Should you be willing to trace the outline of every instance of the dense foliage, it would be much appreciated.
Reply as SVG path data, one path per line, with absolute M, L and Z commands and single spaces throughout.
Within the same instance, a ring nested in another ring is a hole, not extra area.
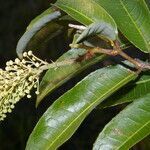
M 37 93 L 36 108 L 46 96 L 56 90 L 70 79 L 74 77 L 78 77 L 78 74 L 86 70 L 89 74 L 82 79 L 73 87 L 59 97 L 47 110 L 40 119 L 31 134 L 27 142 L 26 150 L 43 150 L 48 149 L 52 150 L 58 148 L 71 137 L 81 124 L 86 117 L 95 109 L 103 109 L 114 106 L 119 107 L 123 104 L 122 110 L 109 122 L 99 134 L 93 146 L 93 150 L 113 149 L 120 150 L 129 149 L 150 134 L 150 92 L 150 71 L 149 55 L 150 49 L 150 13 L 147 1 L 143 0 L 104 0 L 58 0 L 55 4 L 31 21 L 23 35 L 18 42 L 16 50 L 19 58 L 14 61 L 7 62 L 5 70 L 0 70 L 1 91 L 0 112 L 0 119 L 3 120 L 10 111 L 14 108 L 14 104 L 25 95 L 30 98 L 30 91 L 34 85 Z M 37 50 L 37 52 L 49 50 L 53 51 L 62 48 L 64 43 L 72 48 L 63 54 L 59 50 L 58 59 L 54 62 L 46 62 L 33 55 L 31 51 Z M 47 70 L 39 85 L 40 75 Z M 97 69 L 91 71 L 91 66 L 95 66 Z M 134 57 L 137 52 L 138 56 Z M 57 41 L 58 45 L 55 44 Z

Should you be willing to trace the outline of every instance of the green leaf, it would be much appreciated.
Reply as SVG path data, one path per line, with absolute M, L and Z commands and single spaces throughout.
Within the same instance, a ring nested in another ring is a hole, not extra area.
M 100 26 L 100 23 L 102 28 L 105 24 L 105 26 L 107 25 L 112 32 L 110 36 L 112 35 L 114 40 L 114 37 L 116 37 L 118 33 L 116 24 L 115 23 L 111 16 L 100 6 L 96 4 L 93 0 L 61 0 L 57 0 L 56 4 L 55 5 L 64 11 L 71 16 L 76 20 L 85 25 L 90 25 L 90 24 L 98 22 Z
M 150 0 L 145 0 L 146 2 L 147 7 L 148 5 L 148 9 L 150 9 Z
M 113 93 L 133 79 L 137 76 L 135 73 L 119 65 L 113 66 L 97 70 L 89 75 L 80 82 L 74 87 L 63 95 L 52 104 L 44 114 L 39 121 L 30 136 L 27 143 L 26 150 L 43 150 L 48 149 L 52 150 L 56 149 L 71 137 L 73 133 L 74 133 L 85 118 L 96 106 Z
M 98 108 L 102 108 L 114 106 L 119 104 L 123 104 L 123 103 L 135 101 L 137 99 L 144 96 L 145 95 L 149 93 L 150 89 L 150 75 L 147 71 L 147 74 L 143 74 L 136 82 L 131 83 L 126 86 L 122 88 L 111 96 L 111 97 L 107 99 L 102 103 L 101 104 Z
M 16 49 L 17 53 L 20 58 L 22 58 L 22 54 L 25 49 L 31 49 L 29 50 L 36 48 L 34 49 L 36 49 L 38 44 L 39 46 L 41 42 L 47 38 L 52 38 L 60 33 L 60 29 L 61 31 L 63 27 L 61 26 L 57 23 L 52 21 L 60 17 L 61 15 L 60 11 L 56 11 L 51 7 L 33 20 L 27 28 L 27 30 L 23 35 L 18 42 Z M 30 48 L 33 47 L 35 47 L 34 48 Z
M 111 121 L 107 124 L 103 130 L 99 135 L 94 145 L 93 150 L 126 150 L 130 148 L 141 140 L 145 137 L 149 135 L 150 133 L 150 94 L 148 94 L 129 105 Z
M 146 4 L 144 0 L 93 0 L 98 4 L 104 8 L 114 19 L 122 33 L 127 37 L 129 41 L 144 52 L 148 53 L 149 51 L 150 53 L 150 28 L 149 30 L 150 24 L 150 13 Z
M 38 21 L 39 25 L 40 23 L 41 25 L 44 20 L 45 18 L 46 20 L 45 20 L 47 23 L 47 20 L 50 20 L 50 21 L 53 20 L 53 17 L 56 18 L 54 17 L 58 18 L 56 17 L 61 15 L 59 11 L 57 12 L 55 8 L 53 7 L 51 7 L 49 8 L 39 15 L 32 20 L 29 25 L 28 25 L 26 30 L 29 30 L 33 28 L 37 23 Z M 49 18 L 51 19 L 47 19 L 48 17 L 48 16 L 50 17 Z M 53 16 L 50 16 L 48 15 L 52 15 Z M 56 12 L 58 13 L 55 13 Z
M 136 144 L 138 145 L 134 147 L 136 148 L 137 147 L 138 148 L 139 146 L 141 150 L 149 150 L 150 148 L 150 136 L 146 137 L 145 139 L 140 142 L 138 143 L 140 144 Z
M 97 35 L 101 36 L 101 37 L 109 40 L 112 41 L 116 40 L 117 36 L 117 35 L 114 31 L 112 27 L 108 24 L 104 22 L 102 23 L 96 22 L 98 23 L 93 23 L 85 29 L 76 41 L 75 43 L 79 43 L 80 42 L 86 38 L 92 36 Z
M 57 69 L 53 69 L 53 68 L 48 70 L 44 76 L 40 84 L 40 93 L 37 97 L 36 106 L 40 103 L 43 98 L 48 94 L 61 85 L 75 75 L 85 69 L 91 65 L 96 63 L 101 60 L 102 60 L 107 57 L 104 55 L 100 55 L 96 56 L 91 59 L 86 60 L 81 62 L 82 63 L 75 63 L 70 66 L 64 66 Z M 57 61 L 57 62 L 66 60 L 67 59 L 78 59 L 79 57 L 80 56 L 85 55 L 87 52 L 87 50 L 83 49 L 71 49 L 60 57 Z

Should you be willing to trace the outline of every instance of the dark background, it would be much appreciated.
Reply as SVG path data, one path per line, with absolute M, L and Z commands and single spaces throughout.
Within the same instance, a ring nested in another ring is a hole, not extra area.
M 44 102 L 40 105 L 38 109 L 35 108 L 35 102 L 36 98 L 35 96 L 30 100 L 23 98 L 16 106 L 13 112 L 9 114 L 5 121 L 0 123 L 0 150 L 24 150 L 27 139 L 40 117 L 53 101 L 57 98 L 64 92 L 68 89 L 72 87 L 78 80 L 84 76 L 88 72 L 84 72 L 79 78 L 74 78 L 68 83 L 61 87 L 46 98 Z M 15 51 L 17 42 L 21 36 L 24 32 L 27 26 L 33 18 L 42 12 L 50 6 L 51 0 L 6 0 L 4 1 L 0 0 L 0 66 L 1 68 L 5 67 L 6 61 L 16 58 L 17 56 Z M 82 124 L 78 130 L 69 141 L 64 144 L 60 149 L 65 150 L 89 150 L 92 148 L 92 144 L 95 140 L 98 134 L 102 129 L 107 122 L 121 110 L 122 106 L 121 107 L 115 108 L 106 109 L 102 111 L 95 109 L 86 119 Z M 51 58 L 51 56 L 48 57 Z
M 3 1 L 1 0 L 0 3 L 0 60 L 0 64 L 1 68 L 5 67 L 5 62 L 11 59 L 15 59 L 17 56 L 15 51 L 17 42 L 24 32 L 27 26 L 31 20 L 42 12 L 50 6 L 50 0 L 9 0 Z M 25 98 L 18 103 L 12 113 L 8 115 L 4 122 L 0 122 L 0 150 L 25 150 L 25 145 L 29 135 L 30 134 L 39 118 L 51 103 L 60 95 L 65 91 L 63 86 L 63 91 L 61 87 L 55 92 L 50 95 L 50 96 L 46 98 L 48 102 L 45 102 L 40 105 L 38 109 L 35 108 L 35 101 L 36 97 L 35 96 L 30 100 Z M 103 112 L 95 110 L 87 119 L 82 125 L 78 131 L 61 149 L 76 150 L 91 149 L 93 143 L 99 131 L 99 129 L 103 127 L 106 122 L 111 118 L 111 110 Z M 79 79 L 73 79 L 72 81 L 65 85 L 65 89 L 67 89 L 74 85 Z M 104 113 L 107 114 L 104 118 L 102 117 Z M 96 111 L 99 113 L 94 112 Z

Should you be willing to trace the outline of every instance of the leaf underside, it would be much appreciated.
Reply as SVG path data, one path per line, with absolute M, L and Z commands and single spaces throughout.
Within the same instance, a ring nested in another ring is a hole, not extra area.
M 24 50 L 28 50 L 37 49 L 37 47 L 41 44 L 39 43 L 44 43 L 41 41 L 44 41 L 54 37 L 59 34 L 63 27 L 58 24 L 58 23 L 52 21 L 60 17 L 61 15 L 60 11 L 56 11 L 51 7 L 37 17 L 32 21 L 31 22 L 27 28 L 26 32 L 24 33 L 20 39 L 17 44 L 16 51 L 19 57 L 22 58 L 22 54 Z
M 114 30 L 113 30 L 111 26 L 104 22 L 102 23 L 97 23 L 99 22 L 95 23 L 94 23 L 87 27 L 87 30 L 86 28 L 78 38 L 75 43 L 79 43 L 80 42 L 86 38 L 89 38 L 87 37 L 98 35 L 110 41 L 115 41 L 117 39 L 117 35 Z

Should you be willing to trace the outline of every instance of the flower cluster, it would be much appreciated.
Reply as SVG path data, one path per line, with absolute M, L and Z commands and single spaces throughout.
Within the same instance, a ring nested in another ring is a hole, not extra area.
M 5 116 L 6 118 L 6 113 L 10 113 L 14 107 L 14 104 L 18 102 L 20 99 L 26 95 L 27 95 L 27 98 L 31 98 L 30 92 L 33 87 L 37 89 L 35 93 L 38 94 L 39 94 L 39 76 L 41 72 L 39 68 L 48 64 L 47 62 L 43 61 L 32 54 L 32 51 L 27 52 L 29 53 L 25 52 L 23 54 L 23 59 L 21 60 L 17 58 L 13 61 L 11 60 L 6 63 L 6 67 L 5 70 L 0 69 L 0 120 L 4 120 Z

